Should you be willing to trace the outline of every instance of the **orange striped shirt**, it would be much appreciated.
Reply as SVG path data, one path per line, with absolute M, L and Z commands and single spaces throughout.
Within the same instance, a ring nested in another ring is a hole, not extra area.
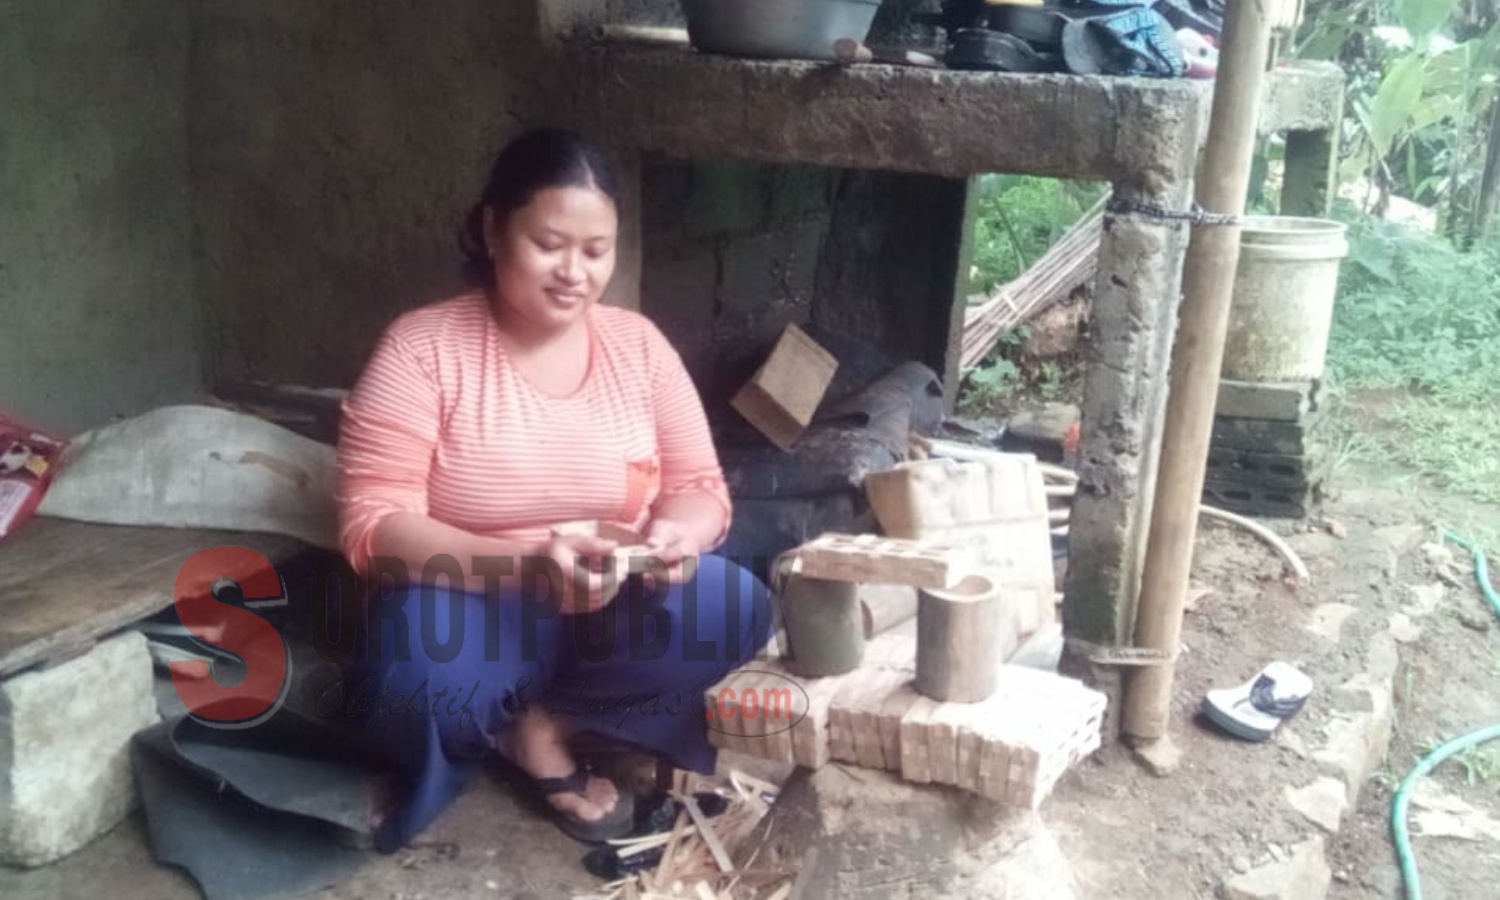
M 549 525 L 576 520 L 601 520 L 643 529 L 657 500 L 680 492 L 706 492 L 723 504 L 727 528 L 730 501 L 699 397 L 675 351 L 651 321 L 632 311 L 597 305 L 587 312 L 593 345 L 588 373 L 579 389 L 564 399 L 541 394 L 511 365 L 499 341 L 499 329 L 483 294 L 469 294 L 402 314 L 383 334 L 363 375 L 344 403 L 337 462 L 342 549 L 357 571 L 365 571 L 376 526 L 384 517 L 401 510 L 423 514 L 475 534 L 529 542 L 547 539 Z

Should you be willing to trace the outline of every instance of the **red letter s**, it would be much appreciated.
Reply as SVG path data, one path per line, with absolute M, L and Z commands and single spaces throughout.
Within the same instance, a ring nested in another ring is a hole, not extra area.
M 289 654 L 280 634 L 263 618 L 247 610 L 216 600 L 211 591 L 216 582 L 227 578 L 238 583 L 246 601 L 282 597 L 281 580 L 272 563 L 261 553 L 242 547 L 222 546 L 202 550 L 188 559 L 178 573 L 174 590 L 174 606 L 181 622 L 199 640 L 230 651 L 243 659 L 246 673 L 240 683 L 229 687 L 216 682 L 206 661 L 179 661 L 170 663 L 171 676 L 178 695 L 193 715 L 211 724 L 250 726 L 280 705 L 288 689 Z

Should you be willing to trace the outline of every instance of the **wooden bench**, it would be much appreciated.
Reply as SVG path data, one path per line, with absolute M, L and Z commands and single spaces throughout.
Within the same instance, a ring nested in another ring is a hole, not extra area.
M 209 547 L 231 545 L 256 550 L 278 568 L 307 549 L 301 541 L 281 536 L 220 531 L 96 525 L 39 517 L 0 543 L 0 823 L 0 862 L 24 866 L 48 865 L 113 828 L 136 804 L 129 749 L 132 736 L 159 720 L 152 661 L 146 639 L 130 626 L 171 606 L 179 568 L 194 554 Z
M 100 525 L 40 517 L 0 542 L 0 680 L 34 667 L 57 664 L 87 652 L 96 641 L 172 606 L 174 582 L 181 565 L 196 552 L 213 546 L 234 545 L 258 551 L 276 566 L 289 561 L 308 548 L 303 542 L 286 536 L 229 531 Z

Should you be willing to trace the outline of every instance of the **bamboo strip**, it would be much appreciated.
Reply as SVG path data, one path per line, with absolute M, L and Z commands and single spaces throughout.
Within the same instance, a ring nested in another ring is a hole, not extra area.
M 1103 204 L 1102 200 L 1034 264 L 1013 281 L 998 288 L 988 301 L 971 307 L 966 311 L 963 337 L 961 343 L 961 368 L 967 370 L 980 363 L 1003 334 L 1065 298 L 1075 289 L 1093 278 L 1097 270 L 1098 251 L 1103 231 Z

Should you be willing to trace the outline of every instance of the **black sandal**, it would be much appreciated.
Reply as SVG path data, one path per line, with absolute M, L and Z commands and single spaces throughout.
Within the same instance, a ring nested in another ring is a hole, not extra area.
M 513 763 L 501 757 L 501 767 L 510 782 L 529 796 L 540 812 L 548 816 L 566 834 L 583 843 L 595 844 L 628 836 L 634 829 L 634 804 L 632 795 L 616 784 L 616 801 L 614 807 L 598 820 L 590 821 L 559 809 L 549 799 L 559 793 L 573 793 L 587 800 L 587 788 L 590 775 L 584 768 L 576 768 L 570 775 L 559 778 L 533 778 Z

